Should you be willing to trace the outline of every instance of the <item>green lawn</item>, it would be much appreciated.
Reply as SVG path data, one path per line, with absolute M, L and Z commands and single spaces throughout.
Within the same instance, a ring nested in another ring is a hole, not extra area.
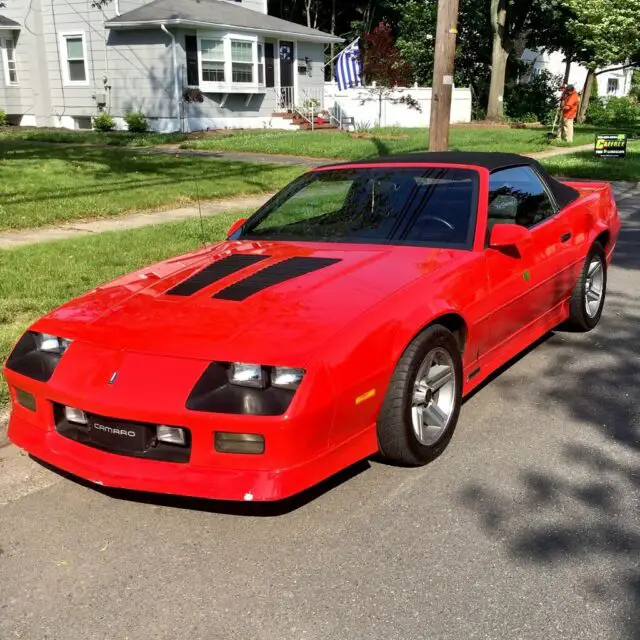
M 628 144 L 627 158 L 622 159 L 612 158 L 596 158 L 592 152 L 583 152 L 544 159 L 540 161 L 550 173 L 563 177 L 584 178 L 597 180 L 614 181 L 618 180 L 629 181 L 640 181 L 640 143 L 636 142 Z
M 106 132 L 92 131 L 74 131 L 62 129 L 43 129 L 39 130 L 31 129 L 24 130 L 16 127 L 0 129 L 0 143 L 5 143 L 25 141 L 51 143 L 78 144 L 104 145 L 122 147 L 145 147 L 181 143 L 189 137 L 181 133 L 161 134 L 152 132 L 141 134 L 131 133 L 123 131 Z
M 0 142 L 0 230 L 38 227 L 87 218 L 107 217 L 133 211 L 162 209 L 190 205 L 197 201 L 197 195 L 204 200 L 267 192 L 283 186 L 301 172 L 302 168 L 223 161 L 213 158 L 178 156 L 174 154 L 151 154 L 118 149 L 85 147 L 74 145 L 46 145 L 23 142 L 4 143 Z
M 274 131 L 229 132 L 201 139 L 191 140 L 182 143 L 181 148 L 250 152 L 272 154 L 289 154 L 296 153 L 308 156 L 342 159 L 358 159 L 390 154 L 405 153 L 427 150 L 428 144 L 428 129 L 406 129 L 394 128 L 375 130 L 364 137 L 356 137 L 346 132 L 322 131 L 317 132 L 303 131 L 294 132 Z M 501 127 L 481 127 L 455 126 L 451 128 L 450 148 L 471 151 L 500 151 L 517 153 L 543 151 L 550 148 L 546 129 L 520 129 Z M 594 129 L 587 127 L 576 127 L 574 146 L 591 142 L 594 136 Z
M 101 234 L 96 236 L 31 246 L 0 252 L 0 362 L 4 361 L 14 343 L 29 324 L 51 309 L 99 284 L 140 267 L 201 246 L 203 237 L 199 220 L 190 220 L 122 232 Z M 204 218 L 205 237 L 210 241 L 222 239 L 234 219 L 243 216 L 242 211 Z M 0 410 L 7 403 L 8 393 L 3 378 L 0 382 Z

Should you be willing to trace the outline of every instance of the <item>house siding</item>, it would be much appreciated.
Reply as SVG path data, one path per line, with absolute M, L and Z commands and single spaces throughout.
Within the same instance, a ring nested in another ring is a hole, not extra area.
M 113 116 L 119 118 L 132 111 L 141 111 L 150 118 L 176 118 L 177 108 L 175 101 L 175 93 L 172 46 L 171 38 L 158 28 L 149 30 L 113 31 L 109 34 L 108 45 L 109 55 L 110 101 L 107 106 Z M 184 55 L 182 47 L 178 47 L 179 59 Z
M 128 112 L 140 110 L 148 117 L 153 128 L 166 131 L 179 129 L 236 126 L 283 126 L 282 119 L 271 121 L 278 102 L 277 89 L 270 88 L 247 99 L 246 94 L 229 94 L 226 99 L 221 94 L 205 94 L 204 102 L 186 105 L 181 98 L 186 82 L 185 34 L 196 34 L 195 30 L 169 28 L 176 38 L 177 69 L 174 69 L 172 39 L 159 28 L 122 30 L 106 30 L 103 23 L 115 16 L 115 2 L 102 11 L 92 7 L 92 0 L 12 0 L 2 13 L 22 25 L 17 41 L 16 51 L 19 79 L 19 87 L 6 87 L 4 72 L 0 64 L 0 108 L 10 114 L 30 116 L 29 125 L 78 127 L 79 117 L 87 121 L 99 112 L 98 99 L 105 97 L 105 109 L 122 125 L 122 119 Z M 304 91 L 322 92 L 324 78 L 324 44 L 297 42 L 295 74 L 299 102 L 305 101 Z M 61 58 L 63 44 L 60 39 L 61 33 L 83 33 L 85 39 L 87 84 L 72 86 L 65 83 Z M 120 14 L 142 6 L 149 0 L 119 0 Z M 242 6 L 263 13 L 267 12 L 265 0 L 243 0 Z M 311 60 L 310 72 L 298 74 L 298 63 L 304 64 L 305 56 Z M 175 87 L 176 74 L 178 79 L 179 98 L 176 104 Z M 278 52 L 277 39 L 268 39 Z
M 11 37 L 15 39 L 18 80 L 18 86 L 7 86 L 7 80 L 4 76 L 4 66 L 0 64 L 0 108 L 12 116 L 18 116 L 29 115 L 34 123 L 36 114 L 41 114 L 44 107 L 42 102 L 47 93 L 46 80 L 44 86 L 40 86 L 38 81 L 33 75 L 34 66 L 32 62 L 34 58 L 42 64 L 44 60 L 44 51 L 38 38 L 30 32 L 38 33 L 42 32 L 40 5 L 41 0 L 34 0 L 33 10 L 27 17 L 26 25 L 29 29 L 18 31 L 0 30 L 0 37 Z M 24 21 L 27 10 L 26 2 L 9 2 L 2 10 L 2 14 L 24 26 Z
M 323 95 L 324 89 L 324 66 L 325 62 L 324 49 L 324 45 L 320 43 L 302 42 L 297 42 L 297 63 L 295 71 L 297 73 L 299 94 L 302 94 L 305 90 L 313 95 Z M 309 58 L 310 62 L 307 68 L 307 73 L 304 74 L 298 73 L 297 66 L 305 64 L 305 58 Z M 303 95 L 299 95 L 300 100 Z

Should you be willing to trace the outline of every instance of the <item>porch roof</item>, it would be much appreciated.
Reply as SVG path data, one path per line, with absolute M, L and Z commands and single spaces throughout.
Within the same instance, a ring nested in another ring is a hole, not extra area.
M 315 29 L 260 13 L 232 3 L 219 0 L 153 0 L 152 2 L 107 21 L 104 25 L 110 29 L 143 28 L 158 27 L 162 24 L 169 26 L 180 26 L 190 28 L 217 28 L 232 29 L 266 35 L 284 36 L 292 39 L 327 43 L 336 42 L 343 42 L 343 39 Z
M 20 24 L 0 14 L 0 29 L 20 30 L 21 28 Z

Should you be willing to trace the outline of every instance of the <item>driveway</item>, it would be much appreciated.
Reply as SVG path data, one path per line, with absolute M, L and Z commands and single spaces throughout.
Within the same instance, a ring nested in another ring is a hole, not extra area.
M 466 401 L 456 435 L 445 455 L 424 469 L 399 469 L 369 461 L 326 485 L 288 512 L 280 513 L 251 504 L 232 508 L 211 503 L 103 492 L 55 474 L 7 447 L 0 454 L 0 565 L 0 639 L 59 640 L 198 640 L 463 639 L 548 640 L 557 639 L 640 640 L 640 197 L 631 190 L 620 204 L 625 221 L 615 265 L 610 271 L 609 298 L 601 326 L 589 335 L 555 333 Z

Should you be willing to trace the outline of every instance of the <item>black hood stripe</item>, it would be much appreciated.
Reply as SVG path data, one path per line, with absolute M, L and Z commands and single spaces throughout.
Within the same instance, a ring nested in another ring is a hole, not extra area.
M 294 257 L 270 266 L 248 277 L 221 290 L 211 297 L 218 299 L 233 301 L 241 301 L 265 289 L 298 277 L 327 267 L 341 261 L 337 259 L 300 257 Z
M 167 291 L 167 295 L 186 296 L 190 296 L 220 280 L 243 269 L 269 258 L 271 256 L 236 254 L 218 260 L 196 273 L 186 280 Z

